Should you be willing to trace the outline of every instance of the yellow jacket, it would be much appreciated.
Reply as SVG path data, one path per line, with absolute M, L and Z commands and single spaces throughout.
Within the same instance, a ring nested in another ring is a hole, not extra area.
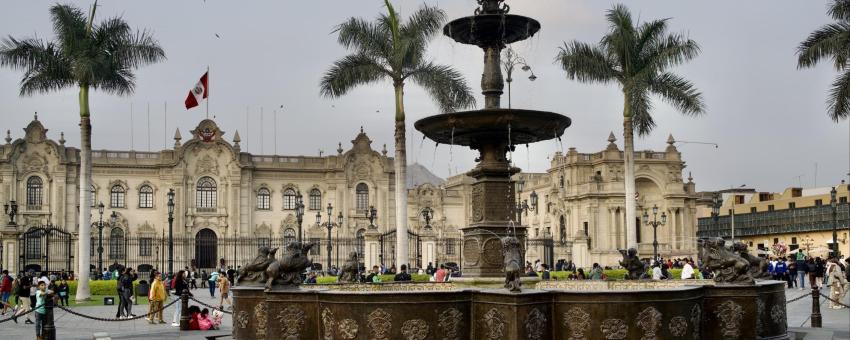
M 166 297 L 165 287 L 161 279 L 154 279 L 150 290 L 149 297 L 149 301 L 164 301 Z

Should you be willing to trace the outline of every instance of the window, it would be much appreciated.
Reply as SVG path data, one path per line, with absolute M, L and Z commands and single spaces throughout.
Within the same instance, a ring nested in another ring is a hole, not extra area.
M 41 233 L 34 233 L 26 235 L 26 260 L 38 260 L 42 259 L 42 248 L 41 244 L 43 232 Z
M 110 206 L 113 208 L 125 208 L 125 190 L 121 185 L 116 185 L 111 188 L 110 193 Z
M 266 188 L 259 188 L 257 195 L 257 210 L 270 210 L 270 190 Z
M 32 176 L 27 179 L 26 195 L 27 201 L 27 205 L 28 209 L 35 210 L 41 209 L 43 194 L 43 182 L 41 178 L 37 176 Z
M 745 199 L 744 195 L 736 195 L 734 196 L 735 204 L 744 204 L 744 199 Z
M 452 239 L 446 239 L 445 255 L 455 255 L 456 251 L 456 240 Z
M 768 211 L 770 212 L 774 211 L 775 208 L 774 205 L 768 205 Z
M 153 190 L 151 186 L 145 185 L 139 189 L 139 208 L 153 208 Z
M 795 209 L 796 207 L 796 203 L 794 202 L 790 202 L 789 205 L 789 209 Z
M 755 213 L 757 212 L 757 208 L 755 207 L 751 207 L 750 210 L 751 213 Z
M 203 177 L 197 182 L 196 195 L 196 207 L 199 211 L 214 212 L 217 206 L 217 183 L 210 177 Z
M 356 187 L 356 208 L 359 213 L 364 213 L 368 210 L 369 206 L 369 190 L 368 186 L 364 183 L 359 183 Z
M 270 238 L 259 238 L 257 239 L 258 243 L 257 246 L 260 247 L 270 247 L 271 243 Z
M 848 202 L 848 198 L 845 196 L 841 197 L 839 197 L 839 203 L 846 203 Z
M 797 239 L 796 237 L 792 237 L 791 242 L 791 244 L 797 244 Z
M 285 190 L 284 189 L 283 198 L 283 209 L 286 210 L 293 210 L 295 209 L 296 201 L 296 194 L 295 190 L 289 188 Z
M 139 239 L 139 256 L 151 256 L 152 254 L 152 249 L 153 239 L 149 237 L 144 237 Z
M 815 206 L 822 206 L 823 202 L 822 199 L 819 199 L 815 200 Z
M 125 252 L 124 235 L 124 231 L 120 228 L 116 227 L 111 230 L 109 242 L 109 258 L 117 260 L 120 259 L 124 259 Z
M 91 185 L 90 188 L 90 192 L 91 200 L 90 205 L 91 207 L 95 207 L 98 205 L 96 191 L 94 185 Z
M 585 236 L 589 236 L 589 227 L 588 222 L 583 222 L 583 228 L 584 234 Z
M 318 189 L 313 189 L 310 191 L 309 198 L 309 209 L 312 210 L 320 210 L 322 205 L 321 202 L 321 191 Z
M 361 229 L 356 232 L 356 249 L 358 257 L 359 258 L 364 258 L 365 252 L 365 229 Z
M 773 244 L 777 244 L 779 243 L 779 239 L 778 238 L 774 238 L 773 240 Z
M 296 241 L 296 234 L 295 230 L 291 228 L 286 228 L 288 229 L 285 229 L 283 234 L 284 246 Z
M 565 184 L 564 177 L 565 176 L 560 176 L 559 182 L 560 188 L 564 188 L 564 182 Z

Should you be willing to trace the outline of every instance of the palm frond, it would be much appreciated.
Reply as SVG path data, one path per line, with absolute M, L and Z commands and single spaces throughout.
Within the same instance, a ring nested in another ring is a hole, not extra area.
M 70 5 L 56 4 L 50 10 L 53 29 L 58 39 L 58 43 L 64 49 L 68 51 L 76 51 L 83 47 L 78 44 L 84 44 L 87 39 L 86 27 L 87 23 L 86 17 L 83 12 L 79 9 Z
M 573 41 L 565 44 L 561 47 L 556 59 L 567 74 L 570 79 L 576 80 L 587 83 L 607 83 L 613 81 L 618 77 L 619 73 L 615 66 L 608 58 L 604 51 L 597 46 L 593 46 L 579 41 Z
M 338 34 L 338 43 L 345 48 L 382 56 L 388 56 L 391 52 L 391 34 L 388 27 L 383 27 L 380 25 L 358 18 L 351 18 L 336 27 L 333 32 Z
M 835 68 L 840 70 L 845 68 L 850 52 L 850 22 L 844 21 L 823 26 L 812 33 L 799 45 L 797 50 L 798 58 L 798 68 L 809 68 L 815 66 L 821 59 L 829 57 L 833 59 Z
M 636 50 L 637 33 L 629 10 L 625 5 L 619 4 L 605 13 L 609 24 L 609 33 L 602 37 L 600 44 L 601 49 L 605 50 L 608 56 L 615 59 L 621 68 L 621 72 L 626 76 L 630 75 L 636 67 L 632 64 L 638 60 L 639 51 Z
M 652 131 L 656 124 L 651 114 L 653 107 L 649 93 L 649 91 L 628 91 L 623 93 L 625 93 L 629 102 L 634 130 L 640 136 L 646 136 Z
M 428 62 L 420 66 L 410 75 L 410 79 L 415 83 L 425 89 L 435 101 L 443 112 L 453 112 L 458 109 L 470 108 L 475 106 L 475 100 L 471 93 L 471 89 L 460 72 L 447 65 L 440 65 Z
M 24 71 L 21 83 L 20 94 L 24 96 L 39 93 L 43 93 L 61 89 L 75 84 L 68 61 L 63 57 L 59 48 L 52 43 L 33 38 L 20 40 L 10 37 L 5 39 L 0 47 L 0 65 Z
M 829 92 L 829 95 L 827 100 L 828 112 L 829 117 L 834 121 L 837 122 L 850 116 L 850 69 L 847 69 L 835 79 Z
M 126 22 L 120 17 L 116 17 L 107 20 L 97 26 L 93 32 L 94 43 L 98 50 L 104 51 L 111 56 L 110 60 L 115 60 L 123 67 L 136 68 L 158 62 L 166 59 L 164 50 L 148 31 L 142 30 L 134 32 Z
M 845 21 L 850 20 L 850 0 L 833 0 L 832 5 L 831 3 L 828 10 L 828 14 L 836 20 L 840 20 Z
M 331 68 L 326 72 L 321 81 L 320 86 L 320 92 L 322 96 L 333 98 L 342 96 L 352 89 L 357 86 L 372 83 L 384 79 L 390 75 L 389 71 L 384 69 L 379 62 L 372 56 L 361 53 L 357 53 L 345 57 L 335 62 Z
M 435 7 L 424 5 L 409 17 L 406 23 L 400 27 L 400 35 L 408 39 L 427 41 L 431 39 L 441 32 L 442 26 L 446 19 L 446 14 L 442 9 Z
M 686 115 L 702 115 L 705 111 L 705 105 L 701 94 L 692 83 L 677 75 L 670 73 L 664 73 L 649 82 L 650 91 L 660 96 L 664 101 L 673 106 Z
M 693 59 L 698 56 L 701 50 L 698 44 L 693 40 L 681 34 L 673 33 L 652 41 L 649 45 L 645 47 L 643 54 L 644 61 L 642 67 L 647 70 L 653 75 L 657 74 L 670 67 L 676 66 Z

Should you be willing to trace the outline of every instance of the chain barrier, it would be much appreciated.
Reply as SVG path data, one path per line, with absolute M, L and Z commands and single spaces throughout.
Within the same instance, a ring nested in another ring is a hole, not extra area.
M 34 312 L 37 308 L 41 308 L 45 305 L 43 304 L 41 305 L 40 305 L 35 308 L 30 308 L 29 311 L 23 313 L 19 315 L 15 315 L 14 312 L 11 317 L 3 319 L 0 319 L 0 324 L 10 321 L 14 320 L 14 319 L 22 317 Z
M 850 306 L 839 301 L 833 299 L 826 295 L 822 293 L 820 293 L 821 296 L 830 301 L 846 308 L 850 308 Z
M 191 296 L 189 296 L 189 299 L 196 302 L 197 303 L 211 309 L 219 310 L 226 314 L 232 315 L 232 311 L 227 311 L 222 308 L 212 306 L 208 304 L 198 300 Z
M 809 297 L 812 295 L 807 293 L 801 295 L 786 302 L 786 305 L 790 304 L 790 303 L 798 301 L 807 297 Z
M 66 312 L 77 316 L 97 321 L 114 322 L 131 321 L 140 319 L 145 317 L 154 315 L 180 301 L 180 299 L 175 299 L 159 309 L 140 315 L 132 317 L 126 318 L 104 318 L 91 316 L 80 313 L 72 310 L 72 309 L 57 305 L 54 307 L 61 309 Z

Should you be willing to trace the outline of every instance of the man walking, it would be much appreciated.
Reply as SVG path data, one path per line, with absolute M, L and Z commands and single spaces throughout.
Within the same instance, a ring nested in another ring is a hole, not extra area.
M 17 317 L 30 311 L 32 307 L 30 297 L 32 285 L 32 280 L 29 276 L 22 273 L 19 282 L 16 293 L 18 297 L 18 308 L 13 317 L 13 321 L 17 324 Z M 28 315 L 26 317 L 25 324 L 33 324 Z
M 798 286 L 800 290 L 805 290 L 805 284 L 807 269 L 806 259 L 805 255 L 802 250 L 798 249 L 798 250 L 795 256 L 796 260 L 796 265 L 797 275 L 799 279 L 799 283 Z

